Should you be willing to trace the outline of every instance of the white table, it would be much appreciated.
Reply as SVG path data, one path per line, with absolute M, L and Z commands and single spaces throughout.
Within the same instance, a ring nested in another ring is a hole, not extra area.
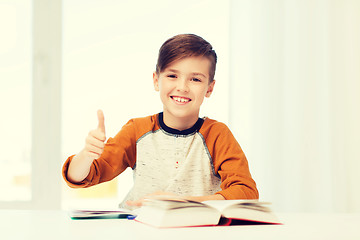
M 65 211 L 16 210 L 0 210 L 0 239 L 4 240 L 17 239 L 64 239 L 68 240 L 77 239 L 95 239 L 100 240 L 123 239 L 168 239 L 172 240 L 181 239 L 206 239 L 204 240 L 213 239 L 219 240 L 228 239 L 295 239 L 301 239 L 305 240 L 314 239 L 320 239 L 329 240 L 333 239 L 342 240 L 360 240 L 360 214 L 307 214 L 303 213 L 281 214 L 277 213 L 278 217 L 283 221 L 284 225 L 261 225 L 218 227 L 207 227 L 164 229 L 159 229 L 147 226 L 132 220 L 120 219 L 74 220 L 70 219 Z

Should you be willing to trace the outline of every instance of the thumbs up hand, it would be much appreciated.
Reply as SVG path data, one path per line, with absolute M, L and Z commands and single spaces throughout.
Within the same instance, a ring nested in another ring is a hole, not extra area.
M 102 111 L 103 110 L 98 110 L 97 114 L 98 120 L 98 127 L 95 129 L 90 131 L 85 141 L 85 146 L 83 152 L 87 157 L 92 159 L 93 160 L 99 158 L 102 153 L 104 149 L 106 138 L 105 130 L 104 115 Z

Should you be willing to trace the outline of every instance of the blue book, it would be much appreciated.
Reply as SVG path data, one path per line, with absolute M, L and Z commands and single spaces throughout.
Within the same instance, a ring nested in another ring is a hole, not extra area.
M 110 219 L 123 218 L 127 218 L 131 219 L 137 216 L 136 215 L 135 213 L 129 210 L 125 209 L 117 209 L 113 210 L 71 210 L 69 213 L 70 218 L 75 220 L 88 219 Z

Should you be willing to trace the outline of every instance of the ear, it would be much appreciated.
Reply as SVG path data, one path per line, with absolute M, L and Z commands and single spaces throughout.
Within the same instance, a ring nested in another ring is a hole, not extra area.
M 159 91 L 159 87 L 158 76 L 156 72 L 153 72 L 153 82 L 155 91 Z
M 211 95 L 213 91 L 215 83 L 215 80 L 214 80 L 208 85 L 208 89 L 205 95 L 205 97 L 208 97 L 208 99 Z

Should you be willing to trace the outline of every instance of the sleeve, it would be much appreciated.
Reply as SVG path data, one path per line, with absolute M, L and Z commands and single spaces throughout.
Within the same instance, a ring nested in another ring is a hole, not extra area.
M 208 147 L 212 148 L 211 155 L 212 155 L 215 173 L 219 175 L 221 179 L 221 191 L 217 192 L 217 193 L 222 195 L 225 199 L 258 199 L 259 195 L 256 184 L 251 175 L 246 157 L 240 146 L 231 132 L 225 124 L 217 122 L 212 128 L 208 143 Z
M 134 123 L 131 119 L 119 132 L 114 138 L 109 138 L 105 145 L 103 154 L 99 158 L 94 160 L 91 166 L 90 171 L 88 175 L 82 182 L 76 183 L 71 182 L 67 177 L 67 173 L 69 165 L 74 156 L 75 155 L 70 156 L 65 162 L 63 166 L 62 173 L 64 179 L 69 186 L 74 188 L 89 187 L 103 182 L 110 181 L 124 171 L 128 167 L 134 167 L 136 160 L 136 135 L 135 130 Z

